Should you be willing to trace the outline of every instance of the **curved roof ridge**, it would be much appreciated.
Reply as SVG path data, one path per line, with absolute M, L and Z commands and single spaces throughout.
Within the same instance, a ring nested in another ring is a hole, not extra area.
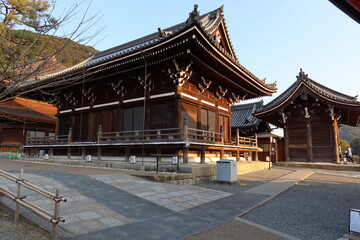
M 303 84 L 312 89 L 321 95 L 328 98 L 338 101 L 346 103 L 355 103 L 359 104 L 360 102 L 358 102 L 356 97 L 354 97 L 341 93 L 323 85 L 319 83 L 308 77 L 308 75 L 303 72 L 301 68 L 298 76 L 296 76 L 297 80 L 288 88 L 281 94 L 273 100 L 267 104 L 265 105 L 263 110 L 267 110 L 277 105 L 281 102 L 288 98 L 289 96 L 293 94 L 294 90 L 300 86 L 302 84 Z

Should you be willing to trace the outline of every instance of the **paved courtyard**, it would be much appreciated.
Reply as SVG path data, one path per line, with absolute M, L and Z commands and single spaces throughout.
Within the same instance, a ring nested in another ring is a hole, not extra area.
M 123 171 L 89 168 L 80 168 L 0 160 L 1 168 L 16 173 L 15 169 L 25 168 L 25 177 L 30 182 L 52 192 L 57 188 L 61 188 L 62 194 L 69 201 L 61 204 L 61 214 L 67 221 L 61 225 L 60 237 L 70 239 L 207 239 L 235 239 L 241 236 L 242 239 L 336 239 L 347 233 L 348 211 L 351 207 L 360 207 L 356 202 L 359 198 L 360 186 L 360 173 L 275 168 L 239 176 L 238 184 L 230 185 L 208 182 L 195 185 L 182 185 L 154 182 L 130 175 Z M 30 191 L 24 191 L 26 198 L 52 212 L 53 206 L 49 200 L 41 198 Z M 49 223 L 36 217 L 24 209 L 23 214 L 49 230 L 51 226 Z M 15 185 L 0 177 L 0 187 L 15 191 Z M 14 204 L 11 200 L 1 199 L 6 205 Z

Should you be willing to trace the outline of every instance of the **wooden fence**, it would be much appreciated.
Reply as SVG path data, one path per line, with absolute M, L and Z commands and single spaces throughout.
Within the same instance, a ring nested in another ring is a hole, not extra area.
M 20 211 L 20 205 L 41 217 L 51 222 L 52 226 L 51 239 L 57 239 L 58 223 L 61 222 L 65 222 L 65 219 L 59 216 L 60 208 L 60 202 L 66 202 L 65 198 L 61 197 L 60 193 L 60 189 L 56 189 L 56 193 L 53 194 L 34 185 L 29 182 L 23 178 L 23 169 L 21 169 L 20 173 L 18 178 L 15 176 L 0 169 L 0 176 L 5 178 L 17 184 L 17 193 L 15 194 L 8 190 L 4 189 L 0 187 L 0 194 L 1 194 L 10 199 L 15 201 L 16 205 L 15 207 L 14 222 L 18 222 Z M 41 195 L 54 201 L 54 211 L 55 212 L 51 213 L 32 203 L 24 199 L 27 197 L 22 195 L 22 187 L 29 189 Z

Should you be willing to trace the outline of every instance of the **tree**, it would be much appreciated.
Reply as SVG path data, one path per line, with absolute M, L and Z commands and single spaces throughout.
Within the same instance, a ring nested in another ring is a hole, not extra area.
M 358 155 L 360 155 L 360 138 L 355 138 L 351 143 L 350 145 L 353 151 L 353 154 Z
M 21 93 L 19 89 L 26 82 L 34 79 L 42 73 L 46 68 L 51 68 L 50 64 L 59 64 L 53 59 L 59 57 L 59 53 L 65 51 L 72 46 L 76 42 L 85 44 L 99 33 L 100 30 L 91 35 L 87 35 L 88 30 L 93 27 L 99 19 L 98 15 L 87 17 L 88 5 L 79 22 L 73 29 L 65 29 L 65 25 L 70 22 L 73 22 L 80 10 L 82 4 L 75 3 L 69 10 L 65 10 L 59 18 L 52 15 L 56 5 L 56 1 L 49 2 L 48 0 L 0 0 L 0 102 L 17 96 L 26 94 L 30 91 L 37 91 L 47 87 L 52 83 L 45 85 L 38 85 L 34 88 L 30 89 L 22 89 Z M 67 78 L 62 81 L 75 81 L 76 79 Z M 65 41 L 56 42 L 59 37 Z M 57 59 L 60 63 L 65 59 Z M 67 59 L 73 56 L 66 55 Z

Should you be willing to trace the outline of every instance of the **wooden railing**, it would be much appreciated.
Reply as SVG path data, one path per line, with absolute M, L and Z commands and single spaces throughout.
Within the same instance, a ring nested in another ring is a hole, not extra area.
M 207 142 L 222 142 L 222 134 L 220 133 L 202 130 L 198 129 L 188 128 L 188 139 L 192 141 Z
M 249 146 L 256 147 L 257 145 L 257 140 L 253 138 L 241 137 L 239 137 L 237 141 L 236 138 L 234 142 L 236 142 L 237 146 Z
M 114 142 L 133 141 L 165 141 L 163 140 L 170 141 L 177 141 L 183 139 L 183 133 L 181 128 L 169 128 L 168 129 L 164 129 L 142 130 L 129 131 L 115 132 L 99 132 L 99 142 L 102 143 Z
M 65 198 L 61 197 L 60 193 L 60 189 L 56 189 L 56 194 L 53 194 L 34 185 L 29 182 L 23 178 L 23 169 L 20 170 L 19 178 L 5 171 L 0 170 L 0 176 L 5 178 L 17 184 L 17 193 L 15 194 L 8 190 L 4 189 L 0 187 L 0 194 L 10 199 L 15 201 L 16 205 L 15 208 L 14 221 L 17 222 L 19 218 L 20 210 L 20 205 L 26 208 L 32 212 L 45 219 L 49 221 L 53 224 L 52 229 L 51 235 L 51 239 L 57 239 L 58 223 L 61 222 L 65 222 L 65 219 L 59 216 L 60 208 L 60 202 L 66 202 Z M 22 195 L 22 187 L 29 189 L 41 195 L 54 201 L 54 212 L 52 213 L 49 212 L 32 203 L 29 201 L 25 200 L 25 196 Z
M 37 137 L 32 137 L 27 139 L 26 143 L 27 145 L 38 144 L 68 144 L 69 140 L 69 135 L 57 135 L 53 136 Z
M 191 141 L 198 142 L 224 144 L 224 141 L 222 133 L 190 128 L 186 125 L 182 128 L 153 129 L 147 130 L 122 131 L 116 132 L 102 132 L 101 124 L 98 131 L 97 140 L 92 143 L 102 144 L 106 143 L 147 142 L 159 142 L 163 141 L 170 142 L 183 141 L 187 142 Z M 73 144 L 72 137 L 72 131 L 70 128 L 69 135 L 52 136 L 37 138 L 30 138 L 26 141 L 28 145 L 41 145 L 64 144 Z M 237 131 L 236 137 L 232 139 L 231 144 L 237 146 L 257 147 L 257 138 L 240 137 Z M 82 142 L 75 142 L 78 143 Z

